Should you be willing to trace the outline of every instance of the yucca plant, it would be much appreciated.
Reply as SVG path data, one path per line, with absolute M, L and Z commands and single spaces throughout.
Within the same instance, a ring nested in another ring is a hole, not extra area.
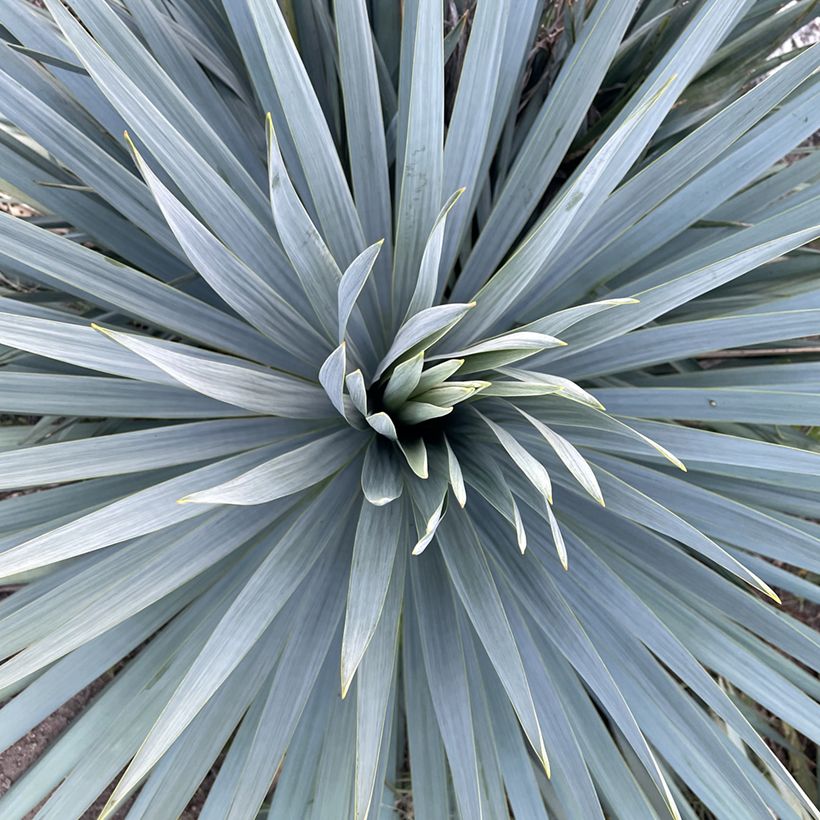
M 820 572 L 820 455 L 808 427 L 820 423 L 820 346 L 803 338 L 820 332 L 819 252 L 804 246 L 820 234 L 820 154 L 808 147 L 782 161 L 820 126 L 820 46 L 769 56 L 819 8 L 816 0 L 575 0 L 404 0 L 44 0 L 5 0 L 0 8 L 0 176 L 8 196 L 33 208 L 30 218 L 0 215 L 0 393 L 1 488 L 17 491 L 0 502 L 0 575 L 15 592 L 0 603 L 0 747 L 10 746 L 72 695 L 112 670 L 108 684 L 76 721 L 0 800 L 0 818 L 79 818 L 115 780 L 103 817 L 176 819 L 217 760 L 202 819 L 531 818 L 819 818 L 811 765 L 784 766 L 778 754 L 795 732 L 820 741 L 817 634 L 778 608 L 775 588 L 820 603 L 812 573 Z

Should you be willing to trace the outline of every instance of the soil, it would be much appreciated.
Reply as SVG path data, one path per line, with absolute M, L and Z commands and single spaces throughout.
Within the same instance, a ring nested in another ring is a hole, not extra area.
M 80 692 L 53 713 L 24 737 L 0 755 L 0 795 L 6 792 L 11 786 L 46 750 L 50 745 L 84 709 L 105 684 L 105 679 L 101 678 Z M 83 816 L 83 820 L 96 820 L 105 803 L 105 798 L 101 798 Z M 28 814 L 23 820 L 28 820 L 36 815 L 36 809 Z
M 0 795 L 4 794 L 47 749 L 80 714 L 112 677 L 108 674 L 99 678 L 64 704 L 19 741 L 0 754 Z M 216 774 L 215 768 L 208 775 L 179 820 L 196 820 L 199 816 L 203 805 Z M 113 782 L 90 808 L 78 820 L 97 820 L 115 784 Z M 123 820 L 133 801 L 129 801 L 111 820 Z M 36 814 L 39 807 L 26 815 L 22 820 L 31 820 Z M 9 592 L 0 592 L 0 598 L 5 597 Z

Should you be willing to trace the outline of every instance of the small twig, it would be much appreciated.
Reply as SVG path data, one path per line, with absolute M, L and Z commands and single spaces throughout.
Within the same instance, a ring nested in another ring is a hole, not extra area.
M 820 354 L 820 347 L 809 347 L 776 348 L 762 349 L 748 349 L 726 350 L 700 354 L 695 357 L 701 359 L 730 358 L 741 357 L 758 357 L 788 355 L 811 354 Z

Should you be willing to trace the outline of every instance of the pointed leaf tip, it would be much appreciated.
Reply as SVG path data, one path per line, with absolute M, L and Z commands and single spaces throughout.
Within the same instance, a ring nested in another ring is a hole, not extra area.
M 112 816 L 117 806 L 118 801 L 114 803 L 114 794 L 112 794 L 108 801 L 101 811 L 98 817 L 98 820 L 109 820 Z
M 779 596 L 770 586 L 760 579 L 756 577 L 759 584 L 760 591 L 761 591 L 774 601 L 778 606 L 782 606 L 782 600 Z
M 347 362 L 346 353 L 346 343 L 343 339 L 338 347 L 326 358 L 319 371 L 318 378 L 321 385 L 334 407 L 343 417 L 347 418 L 344 400 L 344 391 Z
M 551 780 L 551 767 L 547 753 L 542 738 L 541 740 L 539 754 L 539 759 L 544 769 L 547 778 Z

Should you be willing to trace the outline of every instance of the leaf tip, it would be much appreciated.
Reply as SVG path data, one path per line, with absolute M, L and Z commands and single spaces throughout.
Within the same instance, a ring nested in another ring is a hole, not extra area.
M 98 324 L 92 322 L 90 325 L 91 329 L 101 333 L 106 336 L 110 338 L 114 338 L 114 333 Z
M 111 796 L 100 812 L 98 816 L 97 820 L 109 820 L 112 816 L 113 813 L 116 808 L 119 801 L 115 799 L 115 793 L 111 795 Z
M 548 756 L 544 744 L 543 739 L 540 739 L 538 754 L 539 759 L 545 772 L 547 778 L 551 780 L 551 768 Z
M 650 440 L 649 443 L 665 458 L 676 467 L 683 472 L 688 472 L 688 469 L 682 461 L 670 451 L 664 447 Z

